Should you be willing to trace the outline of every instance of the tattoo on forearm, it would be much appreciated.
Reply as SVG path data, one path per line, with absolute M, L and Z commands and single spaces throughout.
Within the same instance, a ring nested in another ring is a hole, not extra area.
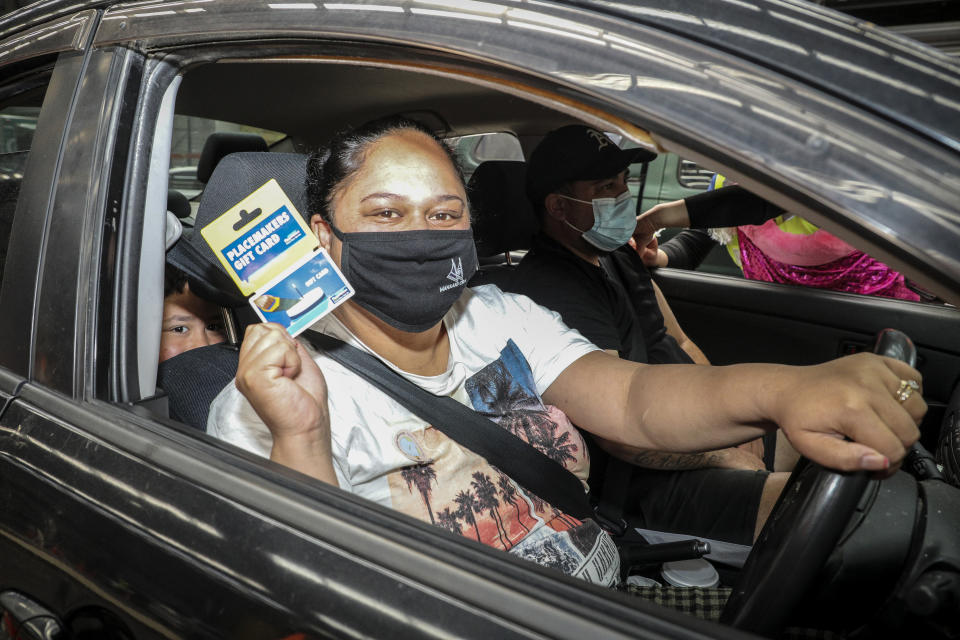
M 670 470 L 686 470 L 721 466 L 721 456 L 715 452 L 709 452 L 693 454 L 674 454 L 651 450 L 645 450 L 637 452 L 633 452 L 629 461 L 638 466 L 651 469 Z

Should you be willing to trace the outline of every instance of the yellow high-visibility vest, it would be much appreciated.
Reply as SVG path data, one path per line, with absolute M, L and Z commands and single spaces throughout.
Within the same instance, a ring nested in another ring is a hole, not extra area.
M 800 235 L 810 235 L 816 232 L 819 228 L 801 217 L 788 214 L 777 216 L 774 220 L 779 229 L 785 232 Z M 738 266 L 742 268 L 740 257 L 738 234 L 735 231 L 731 233 L 732 239 L 725 246 L 731 258 Z M 720 174 L 716 174 L 711 187 L 713 189 L 718 189 L 725 185 L 725 176 Z

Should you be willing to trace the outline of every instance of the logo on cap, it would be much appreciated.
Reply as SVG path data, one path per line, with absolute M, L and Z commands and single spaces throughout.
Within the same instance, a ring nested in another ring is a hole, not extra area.
M 593 138 L 594 138 L 598 145 L 597 149 L 598 151 L 609 145 L 613 144 L 611 140 L 605 135 L 601 132 L 594 129 L 588 129 L 586 134 Z

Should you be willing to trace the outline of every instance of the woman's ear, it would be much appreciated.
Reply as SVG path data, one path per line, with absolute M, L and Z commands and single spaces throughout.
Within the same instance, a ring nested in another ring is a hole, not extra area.
M 332 238 L 334 237 L 329 223 L 319 214 L 314 214 L 310 219 L 310 227 L 318 238 L 321 246 L 329 252 Z

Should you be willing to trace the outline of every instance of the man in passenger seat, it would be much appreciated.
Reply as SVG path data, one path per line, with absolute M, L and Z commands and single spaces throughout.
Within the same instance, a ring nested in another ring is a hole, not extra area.
M 636 251 L 626 244 L 636 232 L 636 205 L 627 188 L 629 164 L 652 160 L 656 155 L 642 149 L 622 150 L 601 131 L 581 125 L 569 125 L 549 133 L 532 153 L 527 168 L 527 191 L 542 228 L 521 264 L 498 282 L 503 289 L 531 297 L 536 302 L 559 313 L 565 322 L 603 350 L 630 361 L 653 364 L 710 364 L 699 349 L 683 334 L 672 312 Z M 607 463 L 601 451 L 596 457 L 590 486 L 619 494 L 624 514 L 633 526 L 712 538 L 742 544 L 751 544 L 779 495 L 788 473 L 767 473 L 757 443 L 694 454 L 679 454 L 632 448 L 595 438 L 602 450 L 642 468 L 619 476 L 607 474 L 608 484 L 630 482 L 629 490 L 602 485 L 601 463 Z
M 895 396 L 902 379 L 919 380 L 920 374 L 902 363 L 864 353 L 817 366 L 739 365 L 724 368 L 681 366 L 650 367 L 607 355 L 563 324 L 555 313 L 492 286 L 464 287 L 477 266 L 464 180 L 450 149 L 422 124 L 390 117 L 338 135 L 323 152 L 312 156 L 307 169 L 311 228 L 356 290 L 355 295 L 312 327 L 373 355 L 400 375 L 437 396 L 448 396 L 488 417 L 531 447 L 545 449 L 582 482 L 590 466 L 573 421 L 606 439 L 641 448 L 678 452 L 714 449 L 757 438 L 778 423 L 806 456 L 833 468 L 889 472 L 899 464 L 906 446 L 919 437 L 916 425 L 926 408 L 919 392 L 899 403 Z M 211 406 L 208 432 L 308 475 L 459 534 L 591 582 L 612 586 L 619 578 L 617 550 L 592 519 L 578 519 L 551 506 L 479 456 L 393 401 L 377 386 L 271 323 L 249 326 L 242 345 L 235 388 L 226 388 Z

